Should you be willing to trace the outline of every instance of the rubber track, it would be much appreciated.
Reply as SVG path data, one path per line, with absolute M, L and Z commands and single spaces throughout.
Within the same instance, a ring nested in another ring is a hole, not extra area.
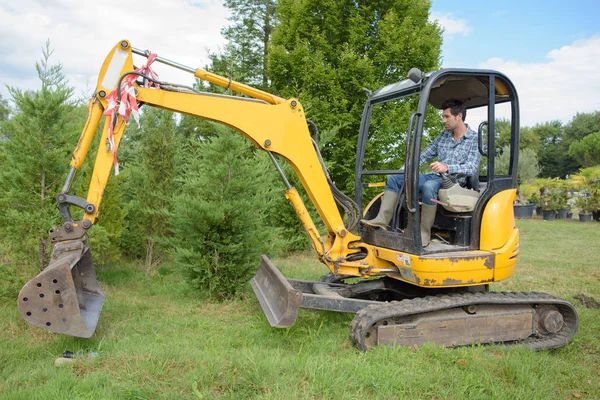
M 578 318 L 576 310 L 568 301 L 543 293 L 530 292 L 526 293 L 514 292 L 483 292 L 481 293 L 465 293 L 431 296 L 368 306 L 357 313 L 350 326 L 350 335 L 355 346 L 362 351 L 367 351 L 365 339 L 370 328 L 380 320 L 444 310 L 472 305 L 553 305 L 559 310 L 563 317 L 564 323 L 563 328 L 555 334 L 540 337 L 536 336 L 531 336 L 524 340 L 506 343 L 508 345 L 524 345 L 535 350 L 542 350 L 560 347 L 568 343 L 577 331 L 578 323 Z

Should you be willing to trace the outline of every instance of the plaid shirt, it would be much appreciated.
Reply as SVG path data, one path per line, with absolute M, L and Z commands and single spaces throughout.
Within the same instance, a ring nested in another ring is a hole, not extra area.
M 459 173 L 471 176 L 478 174 L 481 155 L 478 148 L 478 138 L 477 133 L 470 129 L 467 124 L 467 132 L 455 143 L 453 131 L 446 130 L 442 132 L 421 152 L 420 159 L 420 165 L 430 161 L 437 156 L 439 162 L 446 164 L 448 167 L 448 174 L 455 174 Z

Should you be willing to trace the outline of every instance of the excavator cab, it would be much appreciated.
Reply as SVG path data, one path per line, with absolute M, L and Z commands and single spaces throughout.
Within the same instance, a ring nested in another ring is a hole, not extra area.
M 370 94 L 365 107 L 358 141 L 355 183 L 355 201 L 360 208 L 363 203 L 365 189 L 383 184 L 366 182 L 372 176 L 383 177 L 394 174 L 405 174 L 404 184 L 389 231 L 361 225 L 361 235 L 364 242 L 377 246 L 414 254 L 428 254 L 479 249 L 482 217 L 489 200 L 499 193 L 516 187 L 519 134 L 519 109 L 517 92 L 509 79 L 499 72 L 490 70 L 444 69 L 425 74 L 415 68 L 410 71 L 408 79 L 382 88 Z M 444 185 L 439 194 L 440 206 L 437 211 L 433 228 L 433 236 L 438 238 L 425 248 L 421 246 L 419 223 L 419 212 L 420 203 L 418 185 L 419 159 L 425 135 L 432 139 L 442 130 L 440 111 L 444 100 L 455 99 L 462 101 L 468 110 L 466 121 L 478 134 L 479 151 L 482 157 L 480 174 L 467 177 L 465 187 L 455 184 L 456 177 L 444 177 Z M 370 142 L 376 143 L 381 130 L 379 123 L 386 119 L 377 114 L 390 114 L 410 107 L 414 108 L 407 125 L 396 128 L 402 133 L 398 140 L 405 145 L 394 150 L 400 154 L 405 153 L 402 162 L 404 170 L 370 168 L 365 161 Z M 508 170 L 497 173 L 494 154 L 496 135 L 495 123 L 498 113 L 510 121 L 510 164 Z M 361 212 L 365 219 L 373 219 L 379 210 L 381 196 L 377 196 Z M 476 126 L 471 125 L 469 121 L 476 121 Z

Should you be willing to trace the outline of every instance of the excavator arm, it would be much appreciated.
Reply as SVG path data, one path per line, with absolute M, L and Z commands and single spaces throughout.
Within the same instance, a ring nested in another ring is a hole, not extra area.
M 328 231 L 328 238 L 325 244 L 295 190 L 291 187 L 286 195 L 292 201 L 302 220 L 316 251 L 321 255 L 331 250 L 336 237 L 351 236 L 346 229 L 333 197 L 324 172 L 310 136 L 303 107 L 296 99 L 286 100 L 265 92 L 227 79 L 200 69 L 193 69 L 165 60 L 166 64 L 175 65 L 194 74 L 198 78 L 237 91 L 252 98 L 217 95 L 199 92 L 195 93 L 155 88 L 145 88 L 135 84 L 136 100 L 144 104 L 221 123 L 235 129 L 247 138 L 258 148 L 282 157 L 290 164 L 302 183 Z M 120 70 L 119 79 L 134 72 L 132 52 L 143 55 L 142 51 L 132 48 L 128 41 L 121 41 L 111 52 L 103 64 L 95 96 L 90 102 L 89 117 L 71 161 L 71 172 L 63 192 L 68 192 L 70 181 L 82 166 L 97 128 L 100 123 L 103 111 L 107 108 L 107 95 L 119 83 L 115 81 L 113 87 L 106 87 L 107 82 L 114 82 L 110 72 L 119 69 L 119 63 L 124 63 Z M 98 151 L 86 201 L 93 206 L 93 212 L 86 212 L 84 218 L 94 222 L 97 217 L 102 198 L 113 164 L 113 152 L 107 147 L 108 151 Z M 126 124 L 120 116 L 114 128 L 114 143 L 117 150 Z M 110 120 L 106 118 L 100 143 L 107 143 Z M 158 61 L 164 61 L 159 56 Z

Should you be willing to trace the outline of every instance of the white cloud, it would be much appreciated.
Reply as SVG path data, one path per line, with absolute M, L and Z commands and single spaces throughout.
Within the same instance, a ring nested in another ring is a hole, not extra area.
M 468 26 L 467 21 L 453 18 L 452 13 L 446 13 L 432 12 L 429 19 L 432 21 L 437 21 L 444 30 L 444 36 L 448 37 L 446 36 L 461 34 L 465 37 L 471 33 L 472 29 Z
M 95 88 L 98 71 L 110 49 L 121 39 L 129 39 L 134 47 L 151 50 L 161 56 L 191 67 L 204 66 L 207 62 L 207 48 L 214 52 L 224 42 L 220 33 L 221 28 L 228 24 L 229 13 L 220 0 L 150 0 L 142 2 L 135 2 L 120 0 L 106 0 L 99 2 L 76 0 L 3 0 L 0 5 L 0 78 L 0 92 L 4 98 L 8 98 L 7 85 L 23 89 L 38 89 L 40 84 L 33 64 L 43 56 L 41 50 L 48 38 L 54 51 L 50 64 L 62 63 L 64 72 L 70 84 L 76 88 L 76 96 L 81 97 Z M 165 66 L 156 65 L 155 69 L 162 80 L 188 84 L 193 82 L 192 76 Z
M 600 36 L 586 39 L 578 40 L 567 46 L 552 50 L 546 54 L 547 61 L 538 63 L 524 63 L 516 61 L 509 61 L 498 58 L 492 58 L 477 67 L 482 68 L 495 69 L 507 75 L 514 83 L 519 95 L 520 106 L 521 124 L 529 126 L 539 123 L 558 119 L 566 123 L 578 112 L 589 112 L 600 110 L 600 70 L 597 66 L 600 59 Z

